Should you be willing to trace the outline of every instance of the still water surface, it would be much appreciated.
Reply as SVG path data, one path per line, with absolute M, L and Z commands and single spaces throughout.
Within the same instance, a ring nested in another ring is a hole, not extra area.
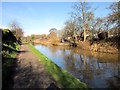
M 35 45 L 36 50 L 37 49 L 45 55 L 55 63 L 63 69 L 67 70 L 67 71 L 75 77 L 79 79 L 85 83 L 89 86 L 93 88 L 102 88 L 115 87 L 119 87 L 120 85 L 120 61 L 117 54 L 110 54 L 102 53 L 98 53 L 87 51 L 82 50 L 77 47 L 75 48 L 67 47 L 53 46 Z

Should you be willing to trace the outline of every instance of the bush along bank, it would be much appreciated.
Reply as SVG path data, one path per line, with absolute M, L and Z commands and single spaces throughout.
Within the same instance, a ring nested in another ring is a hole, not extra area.
M 45 68 L 47 71 L 53 78 L 57 83 L 57 87 L 58 86 L 61 88 L 77 88 L 88 89 L 88 86 L 84 83 L 80 81 L 78 80 L 80 79 L 74 78 L 71 74 L 70 75 L 67 71 L 63 70 L 55 64 L 53 62 L 40 52 L 33 47 L 35 46 L 29 45 L 28 45 L 34 55 L 36 55 L 39 60 L 44 64 Z
M 12 33 L 10 30 L 6 29 L 2 30 L 2 87 L 3 89 L 8 88 L 10 88 L 8 87 L 12 85 L 10 85 L 12 81 L 11 82 L 11 77 L 13 73 L 13 67 L 15 66 L 16 58 L 20 45 L 18 44 L 16 38 Z
M 106 53 L 117 54 L 119 53 L 119 49 L 117 48 L 119 48 L 118 44 L 113 42 L 100 41 L 98 42 L 92 42 L 94 43 L 88 42 L 79 42 L 79 47 L 82 49 L 91 51 L 96 52 Z

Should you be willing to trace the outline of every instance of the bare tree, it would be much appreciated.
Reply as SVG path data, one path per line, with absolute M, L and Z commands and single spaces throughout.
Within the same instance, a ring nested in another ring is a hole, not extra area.
M 51 28 L 49 31 L 50 33 L 53 32 L 57 32 L 57 29 L 55 28 Z
M 120 1 L 118 2 L 116 2 L 111 5 L 110 5 L 109 9 L 111 9 L 111 13 L 108 18 L 109 18 L 110 23 L 111 22 L 114 29 L 114 30 L 118 32 L 119 35 L 120 33 L 120 29 L 119 31 L 120 27 Z
M 77 2 L 79 3 L 75 4 L 73 8 L 74 10 L 72 13 L 72 17 L 76 20 L 78 20 L 78 24 L 79 24 L 81 30 L 83 30 L 84 34 L 84 41 L 86 41 L 86 31 L 90 28 L 89 24 L 90 22 L 94 17 L 94 15 L 90 9 L 90 7 L 87 2 Z
M 23 36 L 23 29 L 20 27 L 18 22 L 16 21 L 14 21 L 10 23 L 10 28 L 13 33 L 16 37 L 19 42 L 21 42 L 21 40 Z
M 75 23 L 75 21 L 69 20 L 65 22 L 64 32 L 64 36 L 68 37 L 72 37 L 74 34 L 76 28 Z

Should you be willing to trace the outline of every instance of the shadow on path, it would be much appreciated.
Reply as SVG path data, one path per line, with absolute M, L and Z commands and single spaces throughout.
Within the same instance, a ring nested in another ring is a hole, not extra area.
M 27 46 L 28 45 L 22 45 L 19 51 L 17 51 L 18 53 L 18 55 L 16 59 L 14 59 L 14 63 L 11 68 L 12 68 L 11 73 L 8 75 L 10 75 L 8 79 L 9 79 L 8 82 L 8 87 L 5 87 L 4 85 L 3 89 L 6 90 L 10 89 L 11 88 L 15 89 L 19 88 L 17 89 L 22 88 L 43 88 L 41 89 L 45 88 L 44 89 L 48 87 L 51 83 L 56 83 L 50 75 L 48 75 L 45 69 L 43 64 L 39 61 L 29 49 Z

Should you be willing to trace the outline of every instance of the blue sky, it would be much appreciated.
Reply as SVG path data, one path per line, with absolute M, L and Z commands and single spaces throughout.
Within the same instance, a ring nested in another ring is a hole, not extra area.
M 49 30 L 52 28 L 55 28 L 59 30 L 64 26 L 64 22 L 70 18 L 70 15 L 67 13 L 69 13 L 74 9 L 70 8 L 74 5 L 74 2 L 33 2 L 35 3 L 31 2 L 3 2 L 2 5 L 2 24 L 0 23 L 1 26 L 0 27 L 8 27 L 9 23 L 13 21 L 14 20 L 18 21 L 21 27 L 23 28 L 25 35 L 36 34 L 41 34 L 46 33 L 44 34 L 49 34 Z M 102 3 L 98 2 L 96 3 L 90 3 L 90 4 L 93 8 L 97 8 L 97 10 L 95 12 L 96 17 L 102 17 L 108 14 L 109 12 L 110 11 L 105 8 L 107 7 L 111 4 L 110 2 Z

